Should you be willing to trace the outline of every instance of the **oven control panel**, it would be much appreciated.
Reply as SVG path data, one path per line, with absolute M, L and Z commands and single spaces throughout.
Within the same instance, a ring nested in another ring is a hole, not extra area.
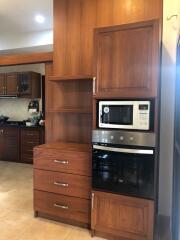
M 138 146 L 142 146 L 155 147 L 155 134 L 153 133 L 132 132 L 126 131 L 116 131 L 112 130 L 112 131 L 97 130 L 93 130 L 92 139 L 92 143 L 116 144 Z

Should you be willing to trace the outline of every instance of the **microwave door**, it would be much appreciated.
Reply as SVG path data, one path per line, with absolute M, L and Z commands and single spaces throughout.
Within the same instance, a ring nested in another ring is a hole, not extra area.
M 136 127 L 136 123 L 135 125 L 136 119 L 136 115 L 137 117 L 136 111 L 137 113 L 136 106 L 132 104 L 125 105 L 127 104 L 120 105 L 110 104 L 108 105 L 101 105 L 99 108 L 99 127 L 105 128 L 109 128 L 135 129 Z

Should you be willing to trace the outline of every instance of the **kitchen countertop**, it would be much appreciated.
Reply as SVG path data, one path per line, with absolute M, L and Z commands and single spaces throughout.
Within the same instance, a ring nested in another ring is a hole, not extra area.
M 36 128 L 43 129 L 46 127 L 44 126 L 37 125 L 33 126 L 27 126 L 23 123 L 25 122 L 17 121 L 6 121 L 8 122 L 0 123 L 0 127 L 8 127 L 23 128 L 32 129 L 33 127 L 33 129 L 35 128 L 38 129 Z

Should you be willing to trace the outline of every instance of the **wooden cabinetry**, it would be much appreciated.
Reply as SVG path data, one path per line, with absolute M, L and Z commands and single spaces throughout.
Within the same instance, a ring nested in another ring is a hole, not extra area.
M 22 128 L 21 131 L 21 162 L 26 163 L 33 163 L 33 149 L 34 147 L 44 143 L 43 135 L 44 129 L 34 128 L 29 129 L 27 128 Z
M 6 95 L 23 97 L 32 98 L 40 98 L 41 96 L 41 74 L 33 72 L 15 72 L 11 73 L 1 73 L 0 76 L 0 95 L 6 96 Z
M 17 73 L 10 73 L 4 74 L 6 73 L 1 73 L 0 76 L 0 95 L 17 95 L 18 93 L 18 77 Z
M 33 99 L 34 98 L 40 98 L 41 96 L 41 74 L 34 72 L 21 72 L 19 73 L 18 74 L 18 92 L 20 97 L 29 97 Z
M 46 140 L 49 144 L 49 142 L 59 141 L 63 142 L 86 143 L 90 143 L 91 139 L 92 119 L 91 121 L 92 107 L 92 77 L 89 76 L 69 77 L 52 76 L 52 66 L 49 66 L 49 68 L 46 68 L 46 117 Z
M 159 38 L 159 21 L 154 20 L 151 21 L 129 24 L 118 26 L 96 29 L 95 34 L 95 61 L 96 89 L 96 97 L 103 98 L 140 97 L 156 97 L 158 92 L 159 74 L 158 70 L 159 68 L 160 36 Z
M 91 226 L 92 230 L 94 234 L 106 237 L 114 237 L 114 239 L 119 239 L 148 240 L 153 240 L 153 233 L 154 211 L 154 202 L 149 200 L 142 199 L 131 197 L 100 192 L 94 191 L 92 193 L 92 203 Z
M 3 95 L 4 93 L 5 77 L 5 74 L 4 73 L 0 73 L 0 95 Z
M 0 127 L 0 160 L 9 161 L 15 161 L 15 162 L 19 161 L 19 130 L 20 129 L 16 128 Z
M 162 0 L 140 0 L 135 0 L 128 2 L 121 0 L 75 0 L 54 0 L 54 46 L 53 59 L 54 75 L 65 76 L 93 75 L 93 64 L 95 60 L 93 56 L 93 32 L 94 28 L 104 27 L 118 25 L 155 19 L 162 19 Z
M 90 226 L 90 201 L 91 179 L 91 168 L 90 149 L 90 145 L 83 144 L 61 143 L 52 143 L 39 146 L 34 149 L 34 209 L 37 215 L 42 216 L 46 213 L 50 218 L 53 217 L 59 220 L 77 225 Z

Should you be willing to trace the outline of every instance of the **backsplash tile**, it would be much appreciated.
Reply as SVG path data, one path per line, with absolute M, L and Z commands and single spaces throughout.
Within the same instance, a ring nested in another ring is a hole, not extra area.
M 33 116 L 28 112 L 28 105 L 31 99 L 26 99 L 20 98 L 22 99 L 0 99 L 0 115 L 4 115 L 8 116 L 10 121 L 21 121 L 31 117 Z M 41 110 L 41 105 L 40 108 Z

